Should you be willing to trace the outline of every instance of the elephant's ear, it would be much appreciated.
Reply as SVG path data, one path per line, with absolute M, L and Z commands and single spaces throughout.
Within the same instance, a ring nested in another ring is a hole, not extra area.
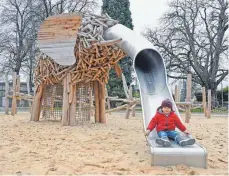
M 76 59 L 74 53 L 74 49 L 76 42 L 78 30 L 81 25 L 82 17 L 81 13 L 76 12 L 78 13 L 66 14 L 61 14 L 52 16 L 45 19 L 43 23 L 42 23 L 38 32 L 38 46 L 42 52 L 50 57 L 57 63 L 64 66 L 73 65 L 76 61 Z

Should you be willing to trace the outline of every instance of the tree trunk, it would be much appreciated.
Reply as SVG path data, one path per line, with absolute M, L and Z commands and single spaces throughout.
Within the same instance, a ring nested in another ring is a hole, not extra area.
M 16 60 L 16 66 L 14 70 L 17 74 L 18 76 L 20 71 L 21 66 L 21 62 L 19 58 Z
M 212 88 L 211 89 L 211 96 L 212 100 L 211 101 L 212 107 L 217 107 L 218 105 L 218 101 L 216 97 L 216 90 L 218 90 L 214 87 Z

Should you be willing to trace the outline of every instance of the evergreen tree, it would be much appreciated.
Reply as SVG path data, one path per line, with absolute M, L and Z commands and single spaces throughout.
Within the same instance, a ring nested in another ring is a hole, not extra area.
M 120 24 L 124 25 L 129 28 L 133 30 L 133 27 L 130 9 L 129 10 L 130 4 L 129 0 L 103 0 L 102 13 L 106 13 L 113 19 L 118 20 Z M 107 87 L 109 96 L 118 96 L 124 98 L 125 96 L 121 78 L 118 78 L 113 68 L 110 72 L 110 77 L 109 82 Z M 119 63 L 126 78 L 127 83 L 130 84 L 131 82 L 132 63 L 132 59 L 129 57 L 124 57 Z

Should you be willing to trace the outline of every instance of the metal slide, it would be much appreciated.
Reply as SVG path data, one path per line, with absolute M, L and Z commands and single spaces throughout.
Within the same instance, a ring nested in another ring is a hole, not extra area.
M 163 60 L 160 54 L 156 50 L 152 44 L 140 35 L 135 33 L 130 29 L 120 24 L 118 24 L 105 31 L 104 36 L 106 40 L 110 40 L 120 38 L 123 40 L 117 45 L 122 49 L 133 59 L 134 67 L 137 77 L 140 89 L 141 101 L 143 114 L 144 128 L 146 129 L 151 119 L 155 114 L 157 109 L 161 103 L 164 99 L 168 98 L 172 101 L 174 109 L 180 119 L 180 116 L 167 85 L 167 79 L 165 67 Z M 177 144 L 173 141 L 170 147 L 163 147 L 156 144 L 155 140 L 157 136 L 156 130 L 153 130 L 150 134 L 148 138 L 148 142 L 150 143 L 150 147 L 152 156 L 152 165 L 164 166 L 168 166 L 180 164 L 185 164 L 194 167 L 207 168 L 207 151 L 201 146 L 197 143 L 191 146 L 182 147 Z

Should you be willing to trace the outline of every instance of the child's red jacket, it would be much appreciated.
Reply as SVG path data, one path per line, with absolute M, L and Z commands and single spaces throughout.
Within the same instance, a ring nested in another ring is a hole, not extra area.
M 168 131 L 175 130 L 175 126 L 176 127 L 182 131 L 182 132 L 186 130 L 186 128 L 182 123 L 179 118 L 173 111 L 167 116 L 162 112 L 158 111 L 157 111 L 156 115 L 152 118 L 147 128 L 147 130 L 149 130 L 151 131 L 156 127 L 157 132 L 164 131 Z

